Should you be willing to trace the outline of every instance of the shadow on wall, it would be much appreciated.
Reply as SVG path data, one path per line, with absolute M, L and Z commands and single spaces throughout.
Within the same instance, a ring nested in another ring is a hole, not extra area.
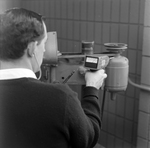
M 15 7 L 20 7 L 21 5 L 21 0 L 10 0 L 12 1 L 8 0 L 0 0 L 0 13 L 1 13 L 8 9 Z

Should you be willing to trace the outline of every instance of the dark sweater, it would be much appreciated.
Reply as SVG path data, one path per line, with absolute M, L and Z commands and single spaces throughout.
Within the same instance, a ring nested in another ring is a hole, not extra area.
M 67 85 L 57 84 L 47 84 L 31 78 L 20 78 L 22 79 L 6 80 L 0 80 L 0 148 L 71 148 L 89 148 L 93 147 L 96 143 L 99 137 L 100 125 L 101 124 L 100 117 L 100 110 L 98 98 L 98 90 L 92 87 L 86 87 L 83 93 L 83 97 L 80 102 L 78 98 L 76 93 L 71 90 Z

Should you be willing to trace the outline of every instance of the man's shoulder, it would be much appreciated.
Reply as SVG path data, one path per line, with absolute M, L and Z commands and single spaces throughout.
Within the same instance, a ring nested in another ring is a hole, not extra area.
M 29 83 L 31 86 L 31 87 L 40 91 L 43 91 L 47 93 L 50 92 L 48 93 L 52 92 L 59 95 L 62 94 L 60 95 L 75 96 L 78 94 L 72 90 L 67 84 L 57 83 L 47 83 L 37 80 L 33 80 L 33 79 L 29 81 Z

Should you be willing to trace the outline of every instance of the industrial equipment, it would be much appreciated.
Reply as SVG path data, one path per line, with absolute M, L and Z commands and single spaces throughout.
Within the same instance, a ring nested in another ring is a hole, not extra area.
M 47 83 L 64 83 L 76 85 L 84 85 L 85 83 L 84 77 L 84 73 L 81 68 L 83 68 L 87 70 L 94 71 L 102 68 L 106 70 L 107 76 L 107 77 L 104 84 L 104 90 L 110 92 L 112 97 L 112 100 L 115 100 L 116 93 L 118 92 L 125 91 L 127 87 L 128 83 L 129 63 L 128 59 L 120 54 L 127 49 L 127 44 L 121 43 L 106 43 L 103 45 L 107 48 L 107 52 L 97 53 L 95 54 L 93 49 L 94 45 L 94 42 L 90 42 L 82 41 L 82 51 L 79 53 L 71 53 L 67 52 L 61 53 L 58 50 L 57 37 L 57 33 L 55 32 L 49 32 L 48 35 L 48 39 L 46 43 L 46 51 L 44 55 L 44 58 L 42 66 L 42 75 L 41 80 Z

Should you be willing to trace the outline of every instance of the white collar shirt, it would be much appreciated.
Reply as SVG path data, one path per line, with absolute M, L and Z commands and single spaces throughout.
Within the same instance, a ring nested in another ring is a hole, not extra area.
M 4 69 L 0 70 L 0 80 L 6 80 L 13 79 L 24 78 L 24 77 L 28 78 L 32 78 L 37 79 L 35 74 L 32 70 L 23 68 L 15 68 L 11 69 Z

